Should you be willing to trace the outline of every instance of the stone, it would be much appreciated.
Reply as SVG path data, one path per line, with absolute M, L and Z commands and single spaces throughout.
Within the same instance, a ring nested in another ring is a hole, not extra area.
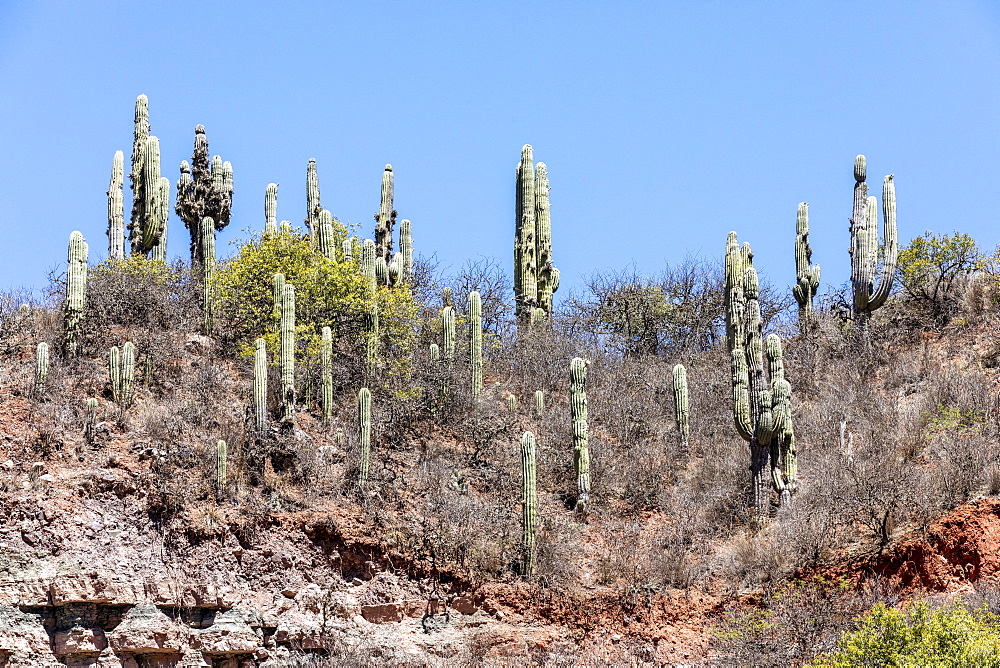
M 183 636 L 182 632 L 165 614 L 152 604 L 141 604 L 133 607 L 124 616 L 121 623 L 109 634 L 108 639 L 111 646 L 118 653 L 125 652 L 135 654 L 170 653 L 180 653 Z
M 56 632 L 53 643 L 55 655 L 59 657 L 76 654 L 98 654 L 108 647 L 108 641 L 102 628 L 86 628 L 76 627 L 66 631 Z

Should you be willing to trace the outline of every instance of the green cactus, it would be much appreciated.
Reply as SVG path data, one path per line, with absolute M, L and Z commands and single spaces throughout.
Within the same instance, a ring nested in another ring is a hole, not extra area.
M 411 223 L 408 219 L 403 219 L 400 224 L 400 229 L 399 233 L 400 239 L 400 281 L 407 284 L 412 283 L 413 277 L 413 247 Z
M 571 373 L 570 402 L 574 448 L 574 461 L 578 484 L 578 494 L 576 509 L 581 512 L 586 512 L 589 503 L 590 483 L 590 465 L 588 439 L 588 426 L 586 380 L 586 368 L 590 363 L 576 356 L 571 362 L 570 369 Z
M 388 268 L 384 258 L 380 256 L 376 256 L 374 261 L 375 275 L 375 285 L 384 287 L 389 285 L 389 279 Z
M 386 265 L 390 262 L 393 252 L 392 234 L 396 219 L 396 212 L 393 208 L 394 184 L 392 166 L 387 164 L 384 170 L 382 178 L 380 211 L 374 216 L 376 221 L 374 242 L 376 247 L 376 258 L 382 258 Z
M 535 205 L 537 269 L 537 303 L 545 314 L 551 314 L 553 309 L 553 295 L 558 286 L 558 272 L 552 263 L 552 244 L 549 193 L 550 188 L 545 163 L 538 162 L 535 169 Z
M 452 306 L 447 306 L 441 310 L 442 338 L 442 356 L 449 363 L 454 360 L 456 347 L 455 332 L 455 315 Z
M 429 357 L 431 362 L 438 362 L 440 359 L 440 349 L 438 344 L 434 343 L 429 345 Z
M 269 183 L 266 188 L 265 199 L 265 224 L 264 233 L 267 235 L 276 234 L 278 230 L 276 213 L 277 205 L 277 201 L 278 185 L 274 183 Z
M 217 440 L 217 478 L 216 483 L 217 489 L 217 493 L 221 496 L 225 494 L 227 486 L 227 445 L 225 440 Z
M 530 321 L 530 328 L 535 329 L 545 324 L 547 320 L 546 311 L 540 307 L 535 309 L 531 312 Z
M 522 574 L 526 577 L 530 577 L 533 571 L 536 546 L 537 507 L 536 472 L 536 440 L 534 435 L 531 431 L 523 433 L 521 441 L 522 484 Z
M 273 277 L 272 282 L 272 321 L 273 331 L 280 332 L 281 314 L 281 307 L 284 295 L 285 279 L 284 274 L 280 273 L 276 273 Z
M 472 387 L 472 400 L 478 404 L 481 400 L 483 388 L 483 330 L 481 297 L 477 291 L 471 291 L 468 296 L 468 307 L 470 347 L 470 360 Z
M 329 210 L 323 209 L 319 213 L 317 228 L 317 246 L 321 254 L 330 259 L 335 259 L 335 254 L 336 248 L 335 243 L 333 223 L 333 217 Z
M 678 432 L 680 436 L 680 444 L 682 448 L 686 448 L 688 444 L 690 429 L 689 424 L 689 412 L 688 389 L 685 366 L 678 364 L 674 366 L 672 375 L 673 379 L 673 388 L 675 415 L 675 420 Z
M 132 185 L 134 194 L 131 222 L 129 226 L 129 237 L 132 255 L 147 255 L 157 246 L 167 226 L 167 217 L 164 213 L 169 207 L 164 207 L 163 196 L 169 197 L 169 183 L 164 184 L 160 169 L 160 149 L 158 137 L 150 135 L 145 138 L 143 147 L 140 152 L 140 161 L 139 170 L 133 162 L 133 176 L 138 173 L 138 181 L 133 181 Z
M 365 371 L 367 379 L 373 379 L 378 369 L 378 360 L 380 331 L 378 303 L 372 299 L 366 319 L 367 329 L 365 336 Z
M 366 238 L 363 242 L 361 250 L 361 259 L 360 266 L 362 275 L 366 277 L 368 283 L 369 291 L 373 294 L 378 284 L 376 274 L 376 258 L 374 241 Z
M 342 251 L 343 261 L 347 262 L 351 262 L 353 259 L 353 241 L 349 238 L 342 241 Z
M 213 220 L 207 216 L 200 226 L 203 236 L 200 246 L 203 254 L 201 267 L 203 314 L 204 318 L 203 325 L 206 334 L 211 334 L 214 320 L 214 285 L 213 281 L 216 267 L 215 242 L 215 232 Z
M 131 342 L 126 342 L 120 350 L 117 346 L 112 347 L 109 356 L 109 369 L 113 399 L 123 410 L 131 405 L 133 397 L 135 370 L 135 345 Z
M 884 250 L 880 255 L 877 225 L 877 200 L 867 195 L 865 155 L 857 155 L 853 172 L 855 178 L 853 211 L 851 221 L 851 279 L 853 295 L 853 315 L 862 330 L 871 312 L 883 305 L 890 293 L 893 283 L 898 254 L 896 215 L 896 202 L 893 175 L 885 176 L 883 184 L 883 230 Z M 876 287 L 876 272 L 881 264 L 881 273 Z
M 547 317 L 552 313 L 553 295 L 559 287 L 559 273 L 552 262 L 551 224 L 547 170 L 543 162 L 534 165 L 532 147 L 524 144 L 516 175 L 516 228 L 514 250 L 514 285 L 518 323 L 524 327 L 538 322 L 535 310 L 540 308 Z
M 359 438 L 361 449 L 359 464 L 359 485 L 363 490 L 367 485 L 369 470 L 371 448 L 372 430 L 371 405 L 371 392 L 366 386 L 358 391 L 358 412 Z
M 519 402 L 516 396 L 512 393 L 506 393 L 505 400 L 507 408 L 510 412 L 516 412 L 519 406 Z
M 283 408 L 282 421 L 288 424 L 295 424 L 295 367 L 294 352 L 296 343 L 295 326 L 295 287 L 287 282 L 284 286 L 281 304 L 280 341 L 281 385 L 282 390 Z
M 544 413 L 545 409 L 545 405 L 544 392 L 541 390 L 536 390 L 534 394 L 534 400 L 536 415 L 538 417 L 542 417 Z
M 322 417 L 324 425 L 330 425 L 333 415 L 333 385 L 332 362 L 332 332 L 329 326 L 322 327 L 320 355 L 321 361 L 322 403 Z
M 190 232 L 191 242 L 191 266 L 200 267 L 206 259 L 204 242 L 209 231 L 201 229 L 208 218 L 213 223 L 212 234 L 226 227 L 230 223 L 233 192 L 233 178 L 231 164 L 216 156 L 209 160 L 209 146 L 203 124 L 195 127 L 195 141 L 190 169 L 186 161 L 181 163 L 181 175 L 177 188 L 175 211 Z
M 162 231 L 150 252 L 151 259 L 162 262 L 166 262 L 167 258 L 167 253 L 169 210 L 170 195 L 169 186 L 169 180 L 165 177 L 160 177 L 160 191 L 159 198 L 160 212 L 159 216 L 163 223 Z
M 394 286 L 400 284 L 401 260 L 400 253 L 395 253 L 387 266 L 387 274 L 388 284 Z
M 96 440 L 96 432 L 97 418 L 96 414 L 98 403 L 97 398 L 87 398 L 87 413 L 84 425 L 84 440 L 87 445 L 93 445 Z
M 783 458 L 790 462 L 791 479 L 787 481 L 788 495 L 781 489 L 777 490 L 787 502 L 794 487 L 794 437 L 788 438 L 785 446 L 774 442 L 791 433 L 790 386 L 784 378 L 780 339 L 775 335 L 769 336 L 765 347 L 761 339 L 762 325 L 759 302 L 759 281 L 752 263 L 752 253 L 748 244 L 739 246 L 735 232 L 730 232 L 727 242 L 725 295 L 727 318 L 727 339 L 731 354 L 734 421 L 738 432 L 749 443 L 751 459 L 751 493 L 750 504 L 759 525 L 766 521 L 770 508 L 767 466 L 771 466 L 771 481 L 777 487 L 777 475 L 774 470 L 781 467 Z M 765 352 L 770 382 L 765 376 Z M 778 457 L 771 456 L 777 448 Z
M 88 246 L 79 230 L 70 234 L 68 249 L 68 257 L 65 306 L 64 306 L 65 351 L 68 358 L 76 357 L 78 345 L 78 334 L 83 315 L 86 293 L 88 262 Z
M 267 427 L 267 378 L 268 372 L 267 365 L 266 342 L 262 337 L 255 340 L 255 349 L 253 377 L 254 425 L 256 434 L 260 435 L 264 433 Z
M 315 246 L 317 240 L 319 221 L 319 214 L 322 209 L 320 198 L 320 191 L 315 159 L 310 159 L 307 168 L 307 217 L 305 220 L 310 238 L 310 240 Z
M 124 174 L 124 159 L 123 152 L 119 150 L 114 154 L 112 173 L 108 193 L 108 233 L 109 243 L 108 260 L 124 260 L 124 213 L 123 196 Z
M 50 363 L 48 343 L 42 342 L 37 345 L 36 352 L 34 391 L 37 396 L 42 396 L 46 390 Z
M 796 284 L 793 288 L 793 295 L 798 303 L 798 309 L 800 329 L 806 332 L 811 319 L 813 299 L 819 286 L 820 278 L 820 265 L 810 265 L 812 252 L 808 242 L 808 203 L 800 203 L 798 207 L 796 225 L 795 256 L 796 262 Z

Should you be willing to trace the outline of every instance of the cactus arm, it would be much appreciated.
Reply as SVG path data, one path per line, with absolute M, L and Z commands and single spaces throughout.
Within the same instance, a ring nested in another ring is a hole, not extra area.
M 375 245 L 373 240 L 365 239 L 361 249 L 361 263 L 360 263 L 362 275 L 366 277 L 370 292 L 373 294 L 377 286 L 376 261 Z
M 375 237 L 376 257 L 381 257 L 387 263 L 391 259 L 393 252 L 392 234 L 397 214 L 393 208 L 394 192 L 394 178 L 392 166 L 387 163 L 382 176 L 380 209 L 376 216 Z
M 442 345 L 441 349 L 443 358 L 449 362 L 453 361 L 455 356 L 455 317 L 453 308 L 450 306 L 443 308 L 441 313 L 442 333 Z
M 333 218 L 330 211 L 324 209 L 319 212 L 317 229 L 318 233 L 317 245 L 322 255 L 330 259 L 335 259 L 335 244 L 333 226 Z
M 307 168 L 307 216 L 305 220 L 311 242 L 315 245 L 318 232 L 319 213 L 322 209 L 320 198 L 320 191 L 315 159 L 310 159 Z
M 108 231 L 109 245 L 108 258 L 112 260 L 124 260 L 124 216 L 123 195 L 124 173 L 124 159 L 123 152 L 119 150 L 114 154 L 112 173 L 108 192 Z
M 793 295 L 799 305 L 799 315 L 800 325 L 806 326 L 811 318 L 813 298 L 819 285 L 819 266 L 811 264 L 812 251 L 808 243 L 809 226 L 808 217 L 808 203 L 800 203 L 798 207 L 796 223 L 795 255 L 796 265 L 796 284 L 793 288 Z
M 882 306 L 889 295 L 893 284 L 898 256 L 898 241 L 896 219 L 896 200 L 893 175 L 889 175 L 884 178 L 883 187 L 883 228 L 884 250 L 879 284 L 869 301 L 869 309 L 873 310 Z
M 407 219 L 403 219 L 400 224 L 400 251 L 401 255 L 400 276 L 400 280 L 407 284 L 412 283 L 413 277 L 413 252 L 412 229 L 411 222 Z
M 517 209 L 515 251 L 515 292 L 518 320 L 521 325 L 529 325 L 531 314 L 537 306 L 537 273 L 535 199 L 535 176 L 532 149 L 531 145 L 523 145 L 522 156 L 517 169 L 517 178 L 516 197 Z
M 552 249 L 552 236 L 549 194 L 550 190 L 546 165 L 540 161 L 536 166 L 535 173 L 535 208 L 537 267 L 537 281 L 538 307 L 543 309 L 546 315 L 551 315 L 553 307 L 553 294 L 558 287 L 553 276 Z

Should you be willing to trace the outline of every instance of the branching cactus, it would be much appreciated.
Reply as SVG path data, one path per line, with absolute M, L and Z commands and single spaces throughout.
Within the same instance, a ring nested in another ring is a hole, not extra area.
M 329 326 L 322 327 L 320 354 L 321 363 L 322 403 L 322 419 L 324 425 L 331 425 L 333 414 L 333 385 L 332 362 L 332 332 Z
M 122 151 L 118 151 L 114 154 L 112 173 L 108 192 L 108 236 L 109 240 L 108 260 L 124 260 L 124 211 L 123 196 L 124 174 L 124 157 Z
M 522 484 L 522 574 L 526 577 L 530 577 L 533 571 L 536 546 L 537 508 L 536 471 L 536 440 L 533 432 L 526 432 L 522 435 L 521 444 Z
M 164 214 L 168 207 L 164 207 L 163 196 L 169 197 L 169 184 L 164 185 L 160 167 L 160 148 L 158 138 L 151 135 L 145 138 L 144 146 L 140 152 L 141 160 L 138 183 L 133 182 L 134 197 L 131 222 L 129 229 L 129 237 L 132 255 L 148 255 L 157 245 L 166 228 L 167 218 Z M 137 172 L 135 163 L 133 165 L 133 175 Z
M 571 362 L 570 368 L 571 374 L 570 401 L 574 448 L 574 461 L 578 485 L 578 495 L 576 509 L 581 512 L 586 512 L 589 503 L 590 483 L 590 465 L 588 441 L 588 424 L 586 382 L 586 368 L 590 363 L 576 356 Z
M 222 497 L 226 492 L 228 479 L 227 474 L 227 445 L 225 440 L 217 440 L 217 477 L 216 481 L 217 493 Z
M 330 211 L 323 209 L 320 213 L 318 218 L 317 237 L 317 246 L 322 255 L 330 259 L 335 259 L 335 253 L 336 249 L 334 236 L 333 217 Z
M 46 390 L 49 372 L 50 359 L 49 358 L 49 347 L 47 342 L 42 342 L 37 345 L 36 354 L 34 389 L 36 396 L 42 396 Z
M 542 417 L 544 413 L 545 409 L 545 405 L 544 392 L 541 390 L 536 390 L 534 394 L 534 401 L 535 407 L 536 417 Z
M 216 156 L 209 160 L 209 146 L 203 124 L 195 127 L 195 139 L 191 167 L 185 162 L 181 162 L 181 175 L 177 188 L 175 211 L 190 232 L 191 242 L 191 264 L 198 267 L 206 260 L 203 242 L 207 233 L 201 229 L 206 218 L 211 218 L 213 225 L 212 233 L 226 227 L 230 222 L 233 192 L 233 178 L 231 164 Z
M 547 316 L 552 314 L 553 295 L 559 286 L 559 273 L 552 261 L 552 242 L 548 176 L 544 162 L 534 166 L 532 147 L 525 144 L 517 169 L 516 178 L 516 228 L 514 248 L 514 285 L 518 323 L 523 326 L 538 322 L 535 312 L 539 308 Z
M 808 203 L 799 203 L 798 208 L 796 226 L 795 255 L 796 265 L 796 284 L 793 288 L 793 295 L 798 303 L 798 309 L 800 329 L 806 331 L 810 322 L 812 313 L 812 303 L 820 282 L 820 266 L 810 264 L 812 252 L 808 242 L 809 225 L 808 218 Z
M 471 291 L 468 296 L 468 306 L 470 349 L 470 363 L 472 379 L 472 397 L 474 402 L 478 404 L 481 400 L 483 387 L 483 331 L 481 297 L 477 291 Z
M 253 377 L 254 425 L 257 436 L 263 434 L 267 427 L 267 378 L 268 374 L 267 363 L 266 342 L 262 337 L 255 340 L 255 349 Z
M 131 342 L 126 342 L 120 350 L 117 346 L 112 347 L 109 356 L 109 368 L 113 399 L 123 410 L 131 405 L 133 397 L 135 370 L 135 345 Z
M 411 222 L 407 219 L 403 219 L 400 224 L 400 280 L 404 283 L 408 284 L 412 283 L 413 277 L 413 246 Z
M 278 185 L 274 183 L 269 183 L 266 188 L 265 199 L 265 223 L 264 234 L 274 234 L 278 232 L 277 223 L 277 201 Z
M 211 334 L 214 320 L 214 278 L 216 266 L 215 243 L 215 230 L 213 220 L 207 216 L 200 226 L 203 236 L 201 243 L 201 247 L 203 255 L 202 266 L 203 327 L 206 334 Z
M 689 421 L 689 410 L 688 389 L 685 366 L 678 364 L 672 370 L 675 417 L 676 424 L 682 448 L 687 448 L 690 430 Z
M 394 191 L 394 184 L 392 166 L 387 164 L 384 170 L 382 178 L 380 211 L 375 215 L 376 224 L 375 234 L 376 257 L 381 257 L 388 266 L 393 254 L 392 234 L 396 219 L 396 212 L 393 207 Z
M 367 485 L 369 470 L 372 434 L 371 399 L 371 394 L 369 388 L 363 387 L 358 391 L 358 418 L 360 447 L 359 474 L 359 485 L 363 490 Z
M 281 383 L 283 403 L 283 413 L 282 420 L 287 424 L 295 424 L 295 368 L 294 353 L 296 341 L 295 330 L 295 287 L 287 282 L 284 286 L 281 305 L 280 338 Z
M 276 273 L 273 277 L 272 282 L 272 315 L 273 331 L 280 332 L 281 314 L 281 307 L 284 295 L 285 279 L 284 274 L 280 273 Z
M 88 246 L 79 230 L 70 234 L 68 247 L 66 293 L 64 312 L 65 347 L 67 357 L 72 358 L 76 357 L 78 345 L 78 336 L 84 310 L 88 265 Z
M 97 398 L 87 398 L 87 413 L 84 426 L 84 440 L 87 445 L 93 445 L 96 440 L 97 411 L 98 403 Z
M 893 175 L 885 176 L 883 184 L 883 232 L 884 250 L 880 258 L 877 224 L 877 203 L 875 197 L 869 197 L 866 181 L 866 156 L 858 155 L 855 160 L 854 173 L 855 180 L 853 209 L 851 221 L 851 279 L 853 294 L 853 311 L 856 322 L 863 328 L 870 314 L 884 304 L 892 288 L 898 254 L 898 244 L 896 220 L 896 200 Z M 879 265 L 881 265 L 881 273 L 876 282 Z
M 377 286 L 376 269 L 376 258 L 374 241 L 369 239 L 365 239 L 362 245 L 361 252 L 361 273 L 367 280 L 370 292 L 374 293 Z
M 453 308 L 450 306 L 443 308 L 441 313 L 442 333 L 442 356 L 449 363 L 454 360 L 456 347 L 455 338 L 455 316 Z
M 307 168 L 307 217 L 305 220 L 311 241 L 315 245 L 318 234 L 319 216 L 322 207 L 320 199 L 320 191 L 315 159 L 310 159 Z

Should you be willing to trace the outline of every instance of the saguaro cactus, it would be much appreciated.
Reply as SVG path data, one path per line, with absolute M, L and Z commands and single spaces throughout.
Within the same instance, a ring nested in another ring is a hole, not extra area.
M 85 443 L 92 446 L 96 440 L 96 432 L 97 418 L 96 414 L 98 403 L 97 398 L 87 398 L 87 413 L 84 426 L 84 435 Z
M 680 436 L 680 443 L 681 447 L 687 448 L 689 436 L 689 413 L 688 390 L 685 366 L 678 364 L 674 366 L 672 375 L 673 379 L 673 390 L 676 425 Z
M 212 330 L 214 317 L 214 286 L 213 282 L 216 268 L 215 241 L 215 232 L 213 220 L 206 216 L 200 227 L 203 237 L 201 243 L 201 247 L 203 255 L 202 262 L 202 285 L 204 328 L 206 334 L 210 334 Z
M 534 165 L 531 145 L 524 145 L 516 174 L 516 228 L 514 250 L 514 287 L 519 325 L 530 325 L 535 310 L 541 308 L 548 317 L 552 311 L 552 298 L 559 285 L 559 273 L 552 262 L 551 222 L 547 170 L 543 162 Z
M 413 278 L 413 250 L 412 229 L 411 222 L 407 219 L 403 219 L 400 224 L 400 258 L 399 262 L 400 276 L 400 280 L 404 283 L 408 284 L 412 282 Z
M 217 440 L 217 491 L 220 496 L 225 494 L 227 485 L 227 445 L 225 440 Z
M 590 483 L 590 466 L 588 440 L 588 426 L 586 380 L 586 367 L 590 363 L 576 356 L 571 362 L 570 369 L 571 374 L 570 401 L 574 448 L 574 461 L 578 485 L 578 495 L 576 507 L 578 511 L 585 512 L 589 503 Z
M 784 377 L 783 358 L 780 338 L 772 333 L 766 339 L 765 346 L 771 380 L 772 404 L 772 413 L 774 421 L 774 433 L 770 445 L 771 470 L 772 486 L 779 496 L 780 505 L 787 506 L 791 501 L 791 497 L 797 490 L 797 456 L 791 409 L 791 385 Z
M 75 357 L 77 352 L 77 341 L 85 303 L 88 261 L 88 246 L 79 230 L 70 234 L 68 249 L 68 254 L 66 299 L 64 309 L 64 323 L 66 356 L 71 358 Z
M 359 464 L 359 485 L 363 490 L 366 486 L 368 478 L 371 448 L 372 430 L 371 407 L 371 394 L 369 388 L 363 387 L 358 391 L 358 412 L 359 438 L 361 449 Z
M 216 156 L 209 160 L 209 146 L 203 124 L 195 127 L 195 139 L 191 166 L 186 161 L 181 163 L 181 175 L 177 188 L 175 211 L 190 232 L 191 242 L 191 264 L 199 267 L 205 260 L 204 240 L 208 232 L 201 228 L 208 217 L 213 223 L 212 234 L 226 227 L 230 222 L 233 191 L 233 176 L 231 164 Z
M 468 303 L 470 359 L 472 390 L 472 398 L 475 403 L 480 403 L 483 387 L 483 357 L 482 342 L 483 332 L 481 298 L 477 291 L 471 291 L 468 296 Z
M 133 162 L 133 179 L 138 172 L 138 181 L 133 181 L 134 199 L 129 234 L 132 255 L 148 255 L 159 243 L 167 225 L 167 217 L 164 213 L 169 210 L 164 205 L 164 196 L 169 202 L 169 181 L 161 176 L 160 163 L 160 149 L 158 137 L 150 135 L 145 138 L 143 147 L 139 153 L 141 161 L 138 170 Z
M 112 347 L 109 356 L 109 370 L 113 399 L 123 410 L 131 404 L 133 396 L 135 369 L 135 345 L 131 342 L 126 342 L 120 350 L 117 346 Z
M 49 355 L 49 347 L 47 342 L 42 342 L 37 345 L 36 352 L 35 377 L 34 387 L 36 396 L 41 396 L 46 390 L 50 362 Z
M 534 435 L 531 431 L 523 433 L 521 441 L 522 491 L 522 572 L 525 577 L 530 577 L 533 571 L 536 542 L 537 510 L 536 469 L 536 440 Z
M 862 329 L 870 314 L 884 304 L 892 288 L 898 254 L 898 245 L 896 219 L 896 202 L 893 175 L 885 176 L 883 184 L 883 229 L 884 251 L 880 259 L 877 223 L 877 202 L 875 197 L 869 197 L 866 181 L 866 160 L 864 155 L 857 155 L 853 172 L 855 180 L 853 209 L 850 228 L 851 234 L 851 279 L 853 295 L 853 314 Z M 876 288 L 876 274 L 881 259 L 881 272 Z
M 559 279 L 559 272 L 552 263 L 552 243 L 549 195 L 550 190 L 545 163 L 538 162 L 535 169 L 535 201 L 537 282 L 538 306 L 548 315 L 552 314 L 553 304 L 553 295 L 558 287 Z
M 378 303 L 373 299 L 370 304 L 369 310 L 366 318 L 367 330 L 365 337 L 365 369 L 366 377 L 370 379 L 374 378 L 378 368 L 379 336 L 379 318 Z
M 285 281 L 284 273 L 277 273 L 273 275 L 272 284 L 272 316 L 273 331 L 280 332 L 281 312 L 281 305 L 283 300 Z
M 381 257 L 387 265 L 391 260 L 393 253 L 392 231 L 395 224 L 397 214 L 393 207 L 394 191 L 394 183 L 392 165 L 386 164 L 382 177 L 380 210 L 375 216 L 376 223 L 375 232 L 376 257 Z
M 320 191 L 315 159 L 310 158 L 307 168 L 307 216 L 305 220 L 310 238 L 311 242 L 315 244 L 318 233 L 319 219 L 319 214 L 322 209 L 320 198 Z
M 333 217 L 330 211 L 323 209 L 320 213 L 318 219 L 317 237 L 318 241 L 317 245 L 322 255 L 330 259 L 336 259 L 336 245 L 334 237 Z
M 364 239 L 361 250 L 361 260 L 360 264 L 362 275 L 366 277 L 368 283 L 369 291 L 373 293 L 377 287 L 376 268 L 375 242 L 369 239 Z
M 267 362 L 266 343 L 263 338 L 257 338 L 255 344 L 253 389 L 254 411 L 254 422 L 255 432 L 259 435 L 265 432 L 267 425 Z
M 534 394 L 534 400 L 536 415 L 537 417 L 541 417 L 544 414 L 545 406 L 544 392 L 541 390 L 536 390 Z
M 274 183 L 269 183 L 266 188 L 265 197 L 265 223 L 264 234 L 276 234 L 278 230 L 276 213 L 277 205 L 277 201 L 278 185 Z
M 450 306 L 443 308 L 441 313 L 442 333 L 442 355 L 444 359 L 450 363 L 455 358 L 455 317 L 453 308 Z
M 333 413 L 333 386 L 332 363 L 332 332 L 329 326 L 322 327 L 320 355 L 321 364 L 322 402 L 322 418 L 325 425 L 331 424 Z
M 108 259 L 113 260 L 124 260 L 124 213 L 123 196 L 124 174 L 124 159 L 123 152 L 119 150 L 114 155 L 112 172 L 108 192 L 108 237 L 109 241 Z
M 793 295 L 798 303 L 798 309 L 800 329 L 806 330 L 811 319 L 813 298 L 818 288 L 820 280 L 820 265 L 810 265 L 812 252 L 808 242 L 809 225 L 808 220 L 808 203 L 800 203 L 798 207 L 796 225 L 795 254 L 796 266 L 796 284 L 793 288 Z
M 296 340 L 295 331 L 295 287 L 287 282 L 284 286 L 281 305 L 280 336 L 280 349 L 281 381 L 283 404 L 283 413 L 282 420 L 287 424 L 293 424 L 295 420 L 295 385 L 294 381 L 295 371 L 294 352 Z

